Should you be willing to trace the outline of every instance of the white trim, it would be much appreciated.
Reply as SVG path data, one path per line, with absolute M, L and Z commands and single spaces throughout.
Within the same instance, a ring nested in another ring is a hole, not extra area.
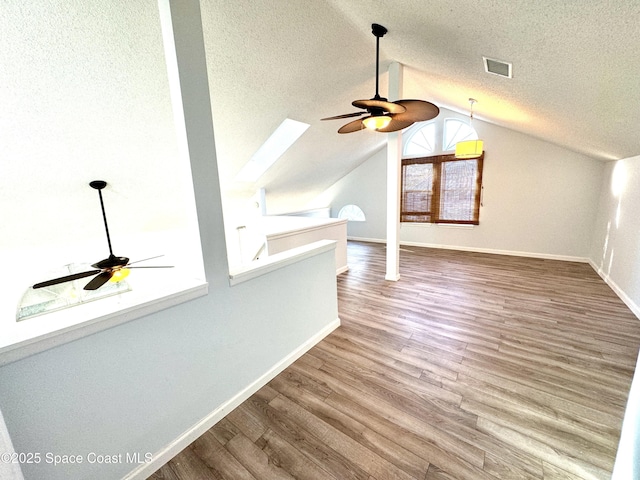
M 637 318 L 640 319 L 640 306 L 633 301 L 609 276 L 605 271 L 598 267 L 596 263 L 591 260 L 587 261 L 595 271 L 610 287 L 616 294 L 628 307 Z
M 330 206 L 326 206 L 312 209 L 274 214 L 269 216 L 287 216 L 321 218 L 331 218 L 330 214 L 331 208 Z M 266 212 L 264 215 L 266 216 Z
M 336 275 L 339 275 L 349 270 L 349 269 L 348 265 L 346 265 L 342 267 L 337 269 L 336 271 Z
M 285 230 L 279 230 L 273 233 L 268 233 L 265 235 L 268 240 L 275 240 L 289 236 L 293 233 L 298 234 L 321 230 L 337 225 L 347 224 L 348 220 L 346 219 L 339 219 L 329 218 L 325 219 L 321 218 L 314 221 L 314 225 L 304 226 L 297 225 Z
M 401 242 L 401 245 L 408 246 L 413 246 L 429 248 L 435 248 L 483 253 L 525 257 L 574 262 L 584 263 L 588 263 L 605 282 L 628 307 L 637 318 L 640 319 L 640 306 L 633 301 L 611 278 L 589 258 L 583 257 L 538 253 L 469 247 L 428 244 L 416 242 Z M 348 237 L 347 240 L 375 243 L 386 243 L 385 239 L 374 239 L 358 237 Z
M 570 256 L 532 252 L 505 250 L 460 246 L 447 245 L 416 242 L 400 241 L 401 246 L 408 246 L 443 249 L 463 251 L 492 254 L 525 257 L 564 261 L 585 263 L 589 263 L 589 259 L 585 257 Z M 379 239 L 356 237 L 349 236 L 347 240 L 377 243 L 386 243 L 386 239 Z
M 284 267 L 331 250 L 335 250 L 337 242 L 332 240 L 321 240 L 315 242 L 288 250 L 256 260 L 249 265 L 237 269 L 229 274 L 229 282 L 231 286 L 239 284 L 269 273 Z
M 271 380 L 334 330 L 340 326 L 341 320 L 337 318 L 314 335 L 296 349 L 273 366 L 254 382 L 250 384 L 229 400 L 221 405 L 170 443 L 153 455 L 151 462 L 140 465 L 123 478 L 123 480 L 143 480 L 147 478 L 217 423 L 228 414 Z
M 387 243 L 386 239 L 372 238 L 362 237 L 358 237 L 348 236 L 347 239 L 348 240 L 364 242 L 375 243 L 380 243 L 385 244 Z
M 194 280 L 192 285 L 182 287 L 180 291 L 169 293 L 162 297 L 149 300 L 123 308 L 118 304 L 110 305 L 114 310 L 89 320 L 13 343 L 0 348 L 0 366 L 5 365 L 46 350 L 93 334 L 191 300 L 208 294 L 208 283 L 200 280 Z M 64 310 L 49 314 L 51 315 L 64 314 Z M 107 298 L 101 302 L 106 306 Z
M 409 246 L 432 248 L 454 250 L 482 253 L 502 255 L 525 257 L 564 261 L 586 263 L 590 262 L 588 258 L 584 257 L 561 255 L 542 253 L 494 249 L 460 246 L 454 246 L 435 244 L 428 244 L 417 242 L 401 242 L 402 245 Z

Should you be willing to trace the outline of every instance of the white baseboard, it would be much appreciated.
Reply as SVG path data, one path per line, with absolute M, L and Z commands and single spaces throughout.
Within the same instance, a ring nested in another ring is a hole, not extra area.
M 365 242 L 374 243 L 381 243 L 385 244 L 387 243 L 386 239 L 373 238 L 359 237 L 348 236 L 347 239 L 348 240 Z
M 417 242 L 401 242 L 401 245 L 406 246 L 410 246 L 445 249 L 491 254 L 514 256 L 533 258 L 574 262 L 588 263 L 588 258 L 584 257 L 551 254 L 532 252 L 506 250 L 483 248 L 459 246 L 454 246 L 434 244 L 425 244 Z
M 122 480 L 145 480 L 156 471 L 223 418 L 300 357 L 340 325 L 340 318 L 336 319 L 314 335 L 292 352 L 273 366 L 259 378 L 226 402 L 221 405 L 166 446 L 153 455 L 151 462 L 142 464 L 125 476 Z
M 621 300 L 625 303 L 638 319 L 640 319 L 640 306 L 633 301 L 609 276 L 607 273 L 594 262 L 589 259 L 589 263 L 599 276 L 605 281 Z
M 588 263 L 630 309 L 640 320 L 640 306 L 633 301 L 609 276 L 590 259 L 585 257 L 566 256 L 560 255 L 504 250 L 478 248 L 446 245 L 431 244 L 415 242 L 399 242 L 403 246 L 410 246 L 430 248 L 436 248 L 494 254 L 517 256 L 555 260 Z M 377 239 L 357 237 L 348 237 L 348 240 L 376 243 L 386 243 L 386 239 Z
M 337 269 L 336 271 L 336 275 L 340 275 L 340 274 L 345 272 L 348 271 L 349 268 L 348 265 L 344 265 L 344 266 Z
M 585 257 L 570 256 L 530 252 L 493 249 L 461 246 L 425 243 L 419 242 L 401 241 L 400 246 L 408 246 L 443 249 L 491 254 L 515 256 L 546 259 L 553 260 L 577 262 L 584 263 L 588 263 L 589 259 Z M 386 243 L 386 239 L 379 239 L 356 237 L 348 237 L 348 240 L 377 243 Z

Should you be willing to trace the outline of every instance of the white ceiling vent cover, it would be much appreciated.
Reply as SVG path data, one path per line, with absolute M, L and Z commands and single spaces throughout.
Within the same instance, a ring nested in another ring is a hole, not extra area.
M 483 56 L 483 59 L 486 72 L 508 78 L 512 78 L 512 64 L 507 62 L 502 61 L 486 57 Z

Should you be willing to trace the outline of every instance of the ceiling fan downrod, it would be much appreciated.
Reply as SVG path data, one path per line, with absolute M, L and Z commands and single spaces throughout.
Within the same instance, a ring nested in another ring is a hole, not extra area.
M 384 36 L 388 31 L 385 27 L 374 23 L 372 26 L 372 32 L 376 39 L 376 87 L 374 99 L 377 100 L 381 99 L 379 92 L 379 50 L 380 38 Z
M 94 268 L 105 269 L 113 269 L 126 266 L 129 262 L 129 257 L 118 257 L 113 254 L 112 247 L 104 203 L 102 193 L 102 189 L 106 188 L 107 182 L 102 180 L 93 180 L 89 185 L 94 189 L 98 190 L 102 213 L 109 250 L 109 257 L 92 265 Z
M 107 182 L 100 180 L 95 180 L 89 183 L 90 186 L 98 191 L 103 218 L 106 233 L 110 255 L 110 257 L 114 257 L 110 237 L 107 220 L 103 199 L 102 194 L 102 189 L 106 188 Z

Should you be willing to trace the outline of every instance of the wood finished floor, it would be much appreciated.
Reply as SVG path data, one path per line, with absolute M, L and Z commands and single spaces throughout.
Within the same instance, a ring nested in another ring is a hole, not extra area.
M 316 479 L 320 480 L 451 479 L 609 479 L 612 471 L 623 415 L 640 342 L 640 322 L 587 264 L 411 247 L 401 249 L 401 281 L 384 281 L 385 250 L 384 245 L 350 242 L 348 247 L 349 271 L 338 277 L 339 313 L 343 325 L 151 476 L 153 480 L 230 479 Z

